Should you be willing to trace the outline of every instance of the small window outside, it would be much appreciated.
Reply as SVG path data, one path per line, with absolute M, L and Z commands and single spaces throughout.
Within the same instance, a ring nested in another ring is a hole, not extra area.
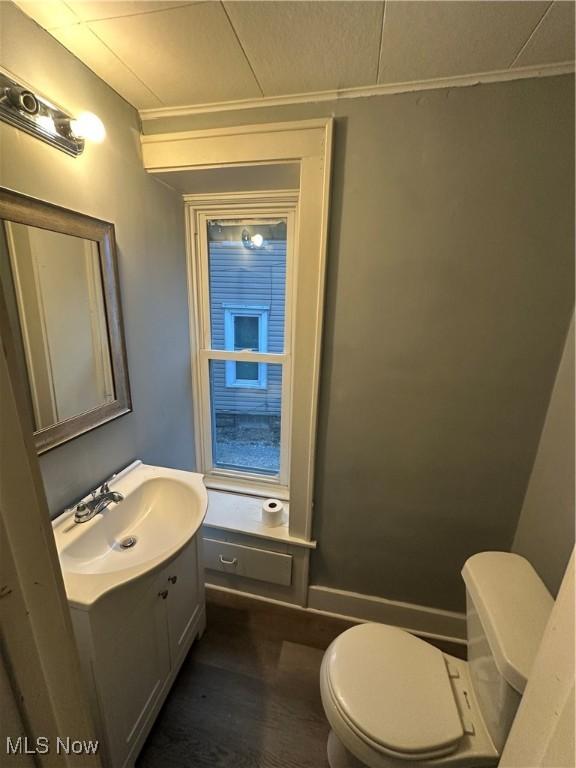
M 224 305 L 225 350 L 267 352 L 268 340 L 268 320 L 269 308 L 255 305 L 239 307 Z M 266 364 L 254 362 L 244 362 L 226 361 L 226 386 L 265 389 L 267 385 L 267 368 Z

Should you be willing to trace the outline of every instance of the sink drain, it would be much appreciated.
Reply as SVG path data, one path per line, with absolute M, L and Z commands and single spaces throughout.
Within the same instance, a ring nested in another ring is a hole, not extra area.
M 137 542 L 137 537 L 133 536 L 129 536 L 122 539 L 119 543 L 121 548 L 124 549 L 129 549 L 133 547 L 134 547 Z

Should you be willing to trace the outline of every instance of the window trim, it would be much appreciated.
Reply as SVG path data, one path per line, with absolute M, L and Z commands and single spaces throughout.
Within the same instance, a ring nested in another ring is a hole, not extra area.
M 236 304 L 223 302 L 222 306 L 224 310 L 224 349 L 232 351 L 241 351 L 235 349 L 235 318 L 239 316 L 258 318 L 258 349 L 251 351 L 267 352 L 268 325 L 269 307 L 258 304 Z M 258 380 L 238 379 L 236 373 L 237 361 L 225 361 L 225 382 L 227 388 L 261 389 L 267 389 L 267 365 L 263 363 L 258 363 Z
M 160 174 L 164 180 L 169 172 L 184 183 L 191 172 L 198 169 L 227 168 L 275 163 L 298 163 L 300 167 L 299 190 L 283 190 L 230 193 L 225 197 L 256 205 L 289 202 L 298 199 L 297 234 L 295 240 L 299 265 L 297 279 L 299 296 L 295 327 L 304 329 L 304 333 L 298 333 L 295 344 L 293 392 L 289 530 L 292 537 L 311 541 L 316 432 L 327 247 L 332 147 L 334 118 L 316 118 L 309 120 L 229 126 L 222 128 L 141 135 L 143 164 L 148 174 Z M 198 333 L 198 309 L 196 305 L 195 240 L 193 227 L 186 228 L 189 286 L 189 310 L 192 360 L 198 361 L 200 347 Z M 201 404 L 198 396 L 200 366 L 195 362 L 192 367 L 196 448 L 196 465 L 202 472 L 202 448 L 200 432 Z M 217 207 L 223 196 L 219 193 L 184 196 L 189 224 L 193 219 L 193 209 L 199 205 Z M 206 477 L 206 485 L 241 493 L 244 489 L 241 483 L 215 477 Z M 268 488 L 255 484 L 251 491 L 247 485 L 245 491 L 265 495 Z

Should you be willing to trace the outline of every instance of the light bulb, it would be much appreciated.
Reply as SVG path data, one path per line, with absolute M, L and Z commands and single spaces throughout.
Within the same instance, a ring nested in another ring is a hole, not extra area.
M 88 112 L 83 112 L 75 119 L 71 121 L 71 128 L 74 134 L 79 138 L 87 139 L 96 143 L 101 143 L 104 139 L 106 135 L 106 130 L 101 120 L 95 114 Z
M 260 248 L 263 244 L 264 239 L 262 235 L 258 233 L 259 234 L 256 234 L 251 237 L 251 241 L 255 247 Z

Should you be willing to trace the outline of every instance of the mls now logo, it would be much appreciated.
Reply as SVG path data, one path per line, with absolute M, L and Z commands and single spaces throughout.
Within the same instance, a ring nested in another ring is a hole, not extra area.
M 34 754 L 43 755 L 48 754 L 51 750 L 51 745 L 48 737 L 39 737 L 34 740 L 24 736 L 20 736 L 15 738 L 9 737 L 6 738 L 6 753 L 14 755 L 25 754 L 36 755 Z M 57 736 L 55 747 L 56 754 L 64 754 L 83 755 L 95 754 L 98 750 L 99 744 L 97 740 L 75 740 L 68 737 L 62 738 Z

